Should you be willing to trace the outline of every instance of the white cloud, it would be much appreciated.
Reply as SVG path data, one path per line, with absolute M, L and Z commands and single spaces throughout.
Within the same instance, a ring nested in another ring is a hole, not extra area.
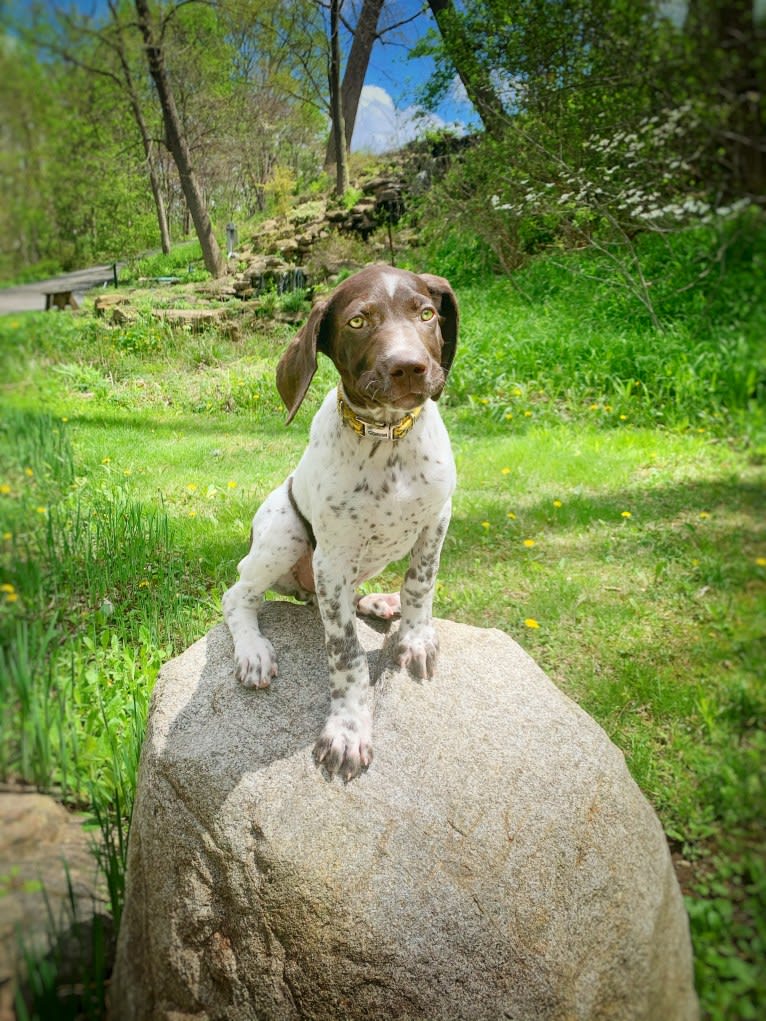
M 402 110 L 396 108 L 391 96 L 380 86 L 366 84 L 362 89 L 351 146 L 352 152 L 361 150 L 380 153 L 398 148 L 429 130 L 451 127 L 458 131 L 462 129 L 461 125 L 449 124 L 437 115 L 426 112 L 416 106 L 410 106 Z

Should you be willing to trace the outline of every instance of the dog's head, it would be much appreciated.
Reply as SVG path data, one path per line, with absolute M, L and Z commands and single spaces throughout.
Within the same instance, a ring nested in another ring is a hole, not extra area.
M 313 307 L 308 319 L 284 353 L 277 368 L 277 388 L 288 410 L 288 424 L 296 414 L 317 368 L 317 353 L 321 351 L 333 361 L 340 375 L 346 395 L 355 406 L 375 412 L 405 412 L 441 395 L 456 350 L 459 314 L 456 298 L 448 282 L 441 277 L 416 273 L 375 264 L 364 269 L 341 283 L 330 296 Z

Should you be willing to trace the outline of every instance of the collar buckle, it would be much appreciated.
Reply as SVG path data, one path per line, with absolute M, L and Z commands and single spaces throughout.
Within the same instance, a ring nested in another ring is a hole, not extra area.
M 394 441 L 402 438 L 411 430 L 422 410 L 422 405 L 405 414 L 399 421 L 390 424 L 371 421 L 362 418 L 355 413 L 344 398 L 343 385 L 339 383 L 337 391 L 338 410 L 342 421 L 345 424 L 360 436 L 368 437 L 378 440 Z

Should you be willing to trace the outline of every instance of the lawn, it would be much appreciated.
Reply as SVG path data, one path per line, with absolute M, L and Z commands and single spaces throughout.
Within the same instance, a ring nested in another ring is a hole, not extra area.
M 526 648 L 562 689 L 594 716 L 625 754 L 630 770 L 658 812 L 683 875 L 696 955 L 698 988 L 709 1019 L 758 1018 L 766 1008 L 766 878 L 764 834 L 766 567 L 763 418 L 748 380 L 760 326 L 751 308 L 726 319 L 716 346 L 716 317 L 704 337 L 680 312 L 663 337 L 621 314 L 612 326 L 602 304 L 579 331 L 580 354 L 570 354 L 583 313 L 582 287 L 532 269 L 524 296 L 501 280 L 457 287 L 463 310 L 463 342 L 443 410 L 458 461 L 459 487 L 438 583 L 436 614 L 506 631 Z M 245 550 L 251 512 L 300 455 L 311 414 L 334 377 L 325 364 L 298 419 L 287 429 L 273 383 L 273 367 L 293 328 L 254 318 L 239 341 L 213 333 L 176 332 L 152 319 L 137 297 L 138 317 L 129 327 L 113 327 L 91 314 L 31 314 L 0 320 L 4 372 L 0 492 L 2 663 L 0 769 L 5 777 L 22 777 L 96 813 L 107 833 L 114 914 L 119 917 L 125 832 L 149 694 L 160 664 L 220 621 L 220 598 Z M 402 578 L 402 564 L 387 569 L 384 583 L 394 588 Z M 530 306 L 529 293 L 548 295 Z

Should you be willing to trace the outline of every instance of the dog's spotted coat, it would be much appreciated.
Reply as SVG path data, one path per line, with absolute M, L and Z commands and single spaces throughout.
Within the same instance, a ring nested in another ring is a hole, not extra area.
M 276 382 L 292 420 L 315 372 L 318 351 L 330 357 L 341 375 L 341 396 L 357 417 L 372 426 L 363 436 L 344 422 L 335 389 L 329 393 L 313 420 L 308 447 L 292 476 L 267 498 L 253 519 L 250 551 L 239 565 L 239 581 L 223 595 L 224 614 L 234 641 L 237 676 L 246 687 L 266 688 L 278 672 L 273 648 L 259 630 L 257 612 L 267 588 L 308 599 L 314 592 L 324 624 L 331 685 L 331 712 L 315 748 L 315 757 L 329 772 L 352 778 L 370 763 L 372 726 L 367 661 L 356 637 L 355 612 L 388 619 L 401 612 L 397 651 L 399 663 L 421 678 L 433 676 L 439 643 L 431 621 L 433 594 L 441 549 L 448 526 L 456 473 L 448 437 L 436 405 L 454 356 L 458 325 L 457 301 L 446 279 L 373 265 L 343 282 L 327 300 L 317 305 L 279 363 Z M 408 553 L 411 560 L 399 595 L 356 595 L 356 587 Z M 402 423 L 409 428 L 399 440 L 376 435 L 376 427 Z

